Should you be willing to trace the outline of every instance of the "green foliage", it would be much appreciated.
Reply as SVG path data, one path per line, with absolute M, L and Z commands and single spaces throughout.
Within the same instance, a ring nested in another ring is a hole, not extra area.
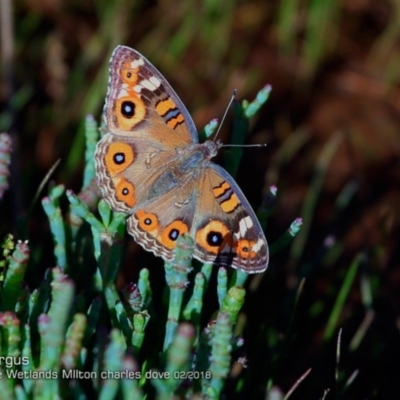
M 0 136 L 0 200 L 3 196 L 3 194 L 8 188 L 8 178 L 10 173 L 9 170 L 9 166 L 11 157 L 10 152 L 11 154 L 11 140 L 10 136 L 6 133 L 1 133 Z

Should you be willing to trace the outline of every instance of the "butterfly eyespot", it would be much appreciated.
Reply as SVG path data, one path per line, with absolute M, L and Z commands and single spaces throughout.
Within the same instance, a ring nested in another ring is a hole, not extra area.
M 125 154 L 120 152 L 114 154 L 113 159 L 115 164 L 120 165 L 124 163 L 125 161 Z
M 220 221 L 214 220 L 207 224 L 196 233 L 196 239 L 197 245 L 203 248 L 212 253 L 217 254 L 226 247 L 230 247 L 232 243 L 232 236 L 228 228 L 225 224 Z
M 239 240 L 236 246 L 236 250 L 239 256 L 245 259 L 251 258 L 255 258 L 256 256 L 256 252 L 252 250 L 255 243 L 254 241 L 251 241 L 245 239 Z
M 130 144 L 119 142 L 112 142 L 109 146 L 105 155 L 105 163 L 108 171 L 111 175 L 115 175 L 121 173 L 131 165 L 134 161 L 135 157 L 134 150 Z
M 117 128 L 126 131 L 132 131 L 136 125 L 144 121 L 146 116 L 147 111 L 147 107 L 140 96 L 133 92 L 129 92 L 129 96 L 120 97 L 116 99 L 113 105 L 113 112 L 111 122 L 111 126 L 113 125 Z
M 188 233 L 189 229 L 185 222 L 184 222 L 180 220 L 176 220 L 169 224 L 163 231 L 160 236 L 160 240 L 163 245 L 170 249 L 173 249 L 176 245 L 176 241 L 180 235 L 182 235 L 186 233 Z
M 135 213 L 135 217 L 139 220 L 139 227 L 143 230 L 148 232 L 151 231 L 158 230 L 159 226 L 158 220 L 155 214 L 145 212 L 144 210 L 140 210 Z
M 124 83 L 126 83 L 130 85 L 134 85 L 136 84 L 138 80 L 138 76 L 140 65 L 144 64 L 143 63 L 143 60 L 139 59 L 132 62 L 128 61 L 127 61 L 122 64 L 121 69 L 120 75 Z
M 178 239 L 180 233 L 179 230 L 175 229 L 172 229 L 169 233 L 168 237 L 172 240 L 174 240 L 174 241 Z
M 222 234 L 221 233 L 221 232 L 210 231 L 207 235 L 206 239 L 208 244 L 211 246 L 220 246 L 223 242 L 224 239 Z
M 134 195 L 135 191 L 133 185 L 125 179 L 121 178 L 116 178 L 115 177 L 114 182 L 116 189 L 116 193 L 118 200 L 119 200 L 125 203 L 128 207 L 132 208 L 136 203 L 136 199 Z
M 138 77 L 138 73 L 137 75 L 138 70 L 136 68 L 133 72 L 129 67 L 127 70 L 123 70 L 121 75 L 122 75 L 122 81 L 130 85 L 134 85 L 137 83 Z
M 126 118 L 132 118 L 135 114 L 135 103 L 129 100 L 126 100 L 122 102 L 121 107 L 121 111 L 122 115 Z

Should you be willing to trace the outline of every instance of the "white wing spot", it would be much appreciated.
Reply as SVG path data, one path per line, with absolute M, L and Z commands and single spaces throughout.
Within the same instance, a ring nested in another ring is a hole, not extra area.
M 138 59 L 131 62 L 131 68 L 135 69 L 136 68 L 139 66 L 144 65 L 144 60 L 141 58 Z
M 263 247 L 264 243 L 263 239 L 261 238 L 259 238 L 257 242 L 253 245 L 253 250 L 257 252 Z
M 161 83 L 155 76 L 151 76 L 153 77 L 150 77 L 149 81 L 157 88 L 161 85 Z
M 140 84 L 142 87 L 151 91 L 154 91 L 159 87 L 160 83 L 155 77 L 157 84 L 159 85 L 155 85 L 151 80 L 147 80 L 147 79 L 141 81 Z
M 119 97 L 124 97 L 128 96 L 128 93 L 125 87 L 125 85 L 123 85 L 119 94 Z
M 241 237 L 245 237 L 245 235 L 248 229 L 250 229 L 253 227 L 253 223 L 250 217 L 251 216 L 246 216 L 246 217 L 241 219 L 239 223 L 239 232 Z

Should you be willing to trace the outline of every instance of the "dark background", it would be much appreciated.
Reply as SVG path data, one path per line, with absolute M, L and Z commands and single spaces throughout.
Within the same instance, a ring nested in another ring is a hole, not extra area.
M 239 378 L 235 375 L 240 366 L 236 363 L 226 389 L 227 396 L 232 399 L 242 378 L 247 398 L 263 398 L 274 390 L 288 391 L 309 367 L 313 369 L 290 397 L 294 399 L 315 399 L 325 397 L 355 399 L 400 398 L 399 240 L 400 62 L 400 4 L 395 1 L 354 0 L 350 1 L 189 1 L 183 2 L 34 0 L 9 2 L 0 0 L 2 57 L 0 91 L 0 131 L 11 132 L 14 142 L 11 188 L 1 205 L 0 235 L 13 231 L 18 236 L 18 223 L 32 205 L 33 197 L 45 175 L 57 160 L 62 160 L 52 179 L 76 191 L 80 190 L 84 152 L 83 123 L 88 112 L 99 119 L 106 92 L 108 61 L 114 47 L 123 44 L 136 48 L 160 70 L 183 100 L 200 129 L 212 119 L 223 114 L 234 88 L 238 89 L 238 98 L 252 100 L 263 85 L 270 84 L 273 89 L 268 101 L 253 120 L 246 143 L 268 143 L 264 149 L 245 149 L 237 181 L 256 210 L 272 184 L 278 186 L 278 197 L 269 217 L 266 234 L 271 245 L 285 232 L 296 217 L 303 217 L 303 227 L 291 245 L 271 257 L 269 269 L 264 276 L 251 279 L 241 322 L 246 346 L 235 358 L 246 356 L 248 367 Z M 34 207 L 27 234 L 36 248 L 36 257 L 46 267 L 52 266 L 50 231 L 39 201 Z M 133 261 L 141 256 L 141 250 L 131 243 L 121 281 L 129 280 L 141 266 Z M 340 327 L 342 331 L 338 379 L 335 379 L 337 337 Z M 221 138 L 228 143 L 232 124 L 232 113 L 222 129 Z M 349 379 L 355 371 L 359 373 L 350 384 Z M 350 290 L 343 292 L 347 281 Z

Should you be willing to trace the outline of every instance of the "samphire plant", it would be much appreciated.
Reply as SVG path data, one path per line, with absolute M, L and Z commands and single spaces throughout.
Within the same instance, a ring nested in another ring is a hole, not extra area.
M 118 290 L 115 284 L 122 257 L 126 215 L 111 212 L 107 204 L 100 199 L 94 173 L 93 153 L 99 137 L 99 130 L 92 116 L 86 118 L 86 148 L 83 187 L 78 195 L 60 185 L 51 184 L 47 196 L 41 200 L 53 237 L 55 266 L 46 270 L 39 287 L 32 287 L 24 281 L 27 270 L 39 275 L 40 269 L 31 258 L 33 250 L 27 240 L 21 241 L 6 232 L 1 232 L 2 252 L 1 258 L 0 367 L 0 399 L 147 399 L 198 398 L 217 399 L 222 395 L 226 380 L 233 366 L 245 367 L 245 359 L 239 358 L 233 359 L 232 354 L 241 347 L 246 339 L 233 334 L 246 293 L 244 286 L 248 275 L 240 271 L 229 272 L 222 267 L 212 276 L 214 265 L 192 265 L 192 239 L 188 235 L 179 238 L 173 262 L 164 264 L 166 286 L 161 306 L 154 307 L 150 269 L 141 268 L 138 280 Z M 266 86 L 252 103 L 235 104 L 234 142 L 243 142 L 249 119 L 267 99 L 270 89 Z M 11 141 L 6 133 L 0 136 L 0 197 L 7 190 L 11 147 Z M 208 323 L 203 324 L 205 290 L 213 283 L 220 308 L 206 312 L 212 316 Z M 276 244 L 270 248 L 272 254 L 289 242 L 302 223 L 298 219 Z M 234 174 L 237 169 L 242 150 L 234 147 L 230 152 L 228 169 Z M 264 227 L 268 214 L 268 207 L 261 207 L 259 214 Z M 272 187 L 264 203 L 269 204 L 277 192 Z M 214 121 L 203 130 L 208 136 L 216 125 Z M 67 212 L 61 205 L 65 196 L 70 200 Z

